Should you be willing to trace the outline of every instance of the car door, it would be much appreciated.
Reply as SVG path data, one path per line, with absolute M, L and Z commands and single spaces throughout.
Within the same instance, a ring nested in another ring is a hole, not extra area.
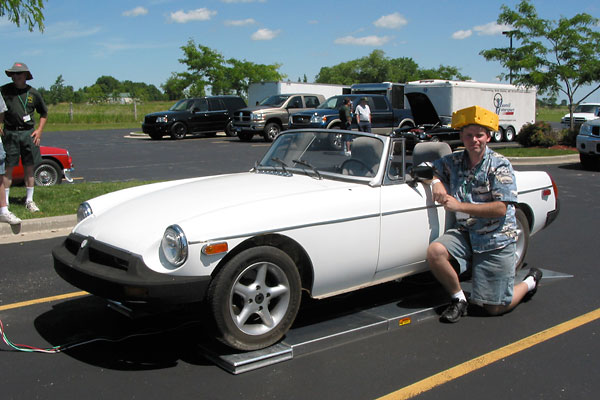
M 209 109 L 208 118 L 209 122 L 207 127 L 209 131 L 223 131 L 227 124 L 229 120 L 229 113 L 223 102 L 220 98 L 208 98 Z
M 199 132 L 208 131 L 209 117 L 208 110 L 209 112 L 208 102 L 206 98 L 200 98 L 195 100 L 193 105 L 191 109 L 191 113 L 189 127 L 190 132 Z
M 433 201 L 430 185 L 420 183 L 409 185 L 410 177 L 406 177 L 403 170 L 395 168 L 402 165 L 399 139 L 391 153 L 386 172 L 386 180 L 381 190 L 381 223 L 380 256 L 377 269 L 376 279 L 413 273 L 427 269 L 425 260 L 427 247 L 431 242 L 445 232 L 447 224 L 451 223 L 447 218 L 444 208 Z

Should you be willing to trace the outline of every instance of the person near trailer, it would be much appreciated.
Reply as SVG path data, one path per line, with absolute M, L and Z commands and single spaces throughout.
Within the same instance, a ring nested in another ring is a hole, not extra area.
M 371 126 L 372 120 L 370 107 L 369 107 L 367 98 L 363 97 L 355 108 L 355 112 L 359 131 L 366 132 L 371 132 Z
M 7 108 L 2 96 L 0 96 L 0 222 L 4 222 L 13 225 L 21 224 L 21 220 L 8 210 L 8 205 L 6 199 L 3 180 L 5 172 L 5 162 L 6 154 L 4 150 L 2 139 L 3 134 L 4 114 Z
M 433 199 L 456 217 L 456 226 L 431 243 L 427 252 L 427 260 L 433 274 L 452 298 L 452 302 L 441 315 L 441 321 L 454 323 L 467 314 L 469 302 L 480 306 L 490 315 L 498 315 L 508 312 L 522 301 L 533 296 L 542 277 L 542 270 L 531 268 L 521 283 L 514 284 L 516 264 L 516 242 L 518 235 L 515 213 L 515 204 L 517 200 L 517 191 L 514 171 L 508 159 L 490 149 L 487 144 L 491 139 L 491 132 L 498 130 L 498 115 L 477 105 L 452 113 L 452 127 L 460 130 L 460 137 L 465 149 L 448 155 L 433 162 L 435 178 L 431 182 Z M 468 269 L 472 272 L 472 292 L 468 301 L 460 283 L 459 274 Z
M 25 208 L 31 212 L 38 212 L 39 208 L 33 200 L 34 186 L 34 166 L 42 161 L 40 151 L 40 145 L 42 133 L 47 120 L 48 110 L 40 93 L 34 88 L 27 84 L 27 80 L 34 79 L 25 63 L 16 62 L 10 69 L 5 70 L 6 75 L 11 78 L 13 82 L 2 86 L 0 90 L 7 107 L 3 136 L 4 148 L 6 152 L 6 172 L 4 179 L 6 198 L 7 204 L 9 200 L 9 194 L 12 181 L 12 171 L 19 163 L 21 158 L 25 175 L 26 197 Z M 37 111 L 40 117 L 38 127 L 35 127 L 34 112 Z

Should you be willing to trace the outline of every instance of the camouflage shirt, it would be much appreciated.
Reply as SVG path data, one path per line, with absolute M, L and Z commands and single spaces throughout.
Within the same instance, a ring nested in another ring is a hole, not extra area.
M 453 153 L 434 162 L 436 173 L 445 185 L 448 193 L 461 202 L 480 203 L 498 201 L 507 202 L 507 212 L 505 216 L 500 218 L 492 218 L 476 217 L 456 212 L 458 230 L 468 231 L 473 252 L 479 253 L 502 248 L 517 241 L 517 230 L 514 204 L 517 200 L 517 192 L 515 175 L 511 164 L 505 157 L 486 147 L 483 160 L 473 168 L 469 168 L 469 157 L 466 151 Z

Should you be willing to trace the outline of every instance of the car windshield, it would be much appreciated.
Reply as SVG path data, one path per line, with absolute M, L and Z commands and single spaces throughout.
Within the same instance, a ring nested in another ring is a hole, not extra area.
M 353 178 L 368 181 L 377 175 L 381 162 L 384 143 L 380 138 L 351 132 L 343 134 L 332 131 L 303 131 L 288 131 L 280 135 L 257 166 L 257 172 L 268 172 L 288 175 L 298 173 L 303 173 L 319 179 L 324 178 L 336 179 L 343 178 Z
M 328 99 L 317 107 L 317 109 L 337 109 L 341 107 L 343 100 L 344 96 L 333 96 Z
M 183 111 L 189 109 L 193 102 L 193 99 L 183 99 L 174 104 L 169 110 L 172 111 Z
M 579 113 L 595 113 L 598 108 L 600 107 L 599 105 L 587 104 L 579 104 L 581 105 L 577 106 L 574 112 Z
M 290 96 L 282 95 L 275 95 L 267 98 L 261 101 L 259 105 L 264 106 L 273 106 L 277 107 L 282 105 L 289 97 Z

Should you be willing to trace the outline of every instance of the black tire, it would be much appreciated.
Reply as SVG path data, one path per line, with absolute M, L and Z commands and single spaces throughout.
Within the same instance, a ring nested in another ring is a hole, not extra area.
M 271 122 L 266 125 L 263 132 L 263 136 L 265 141 L 270 143 L 271 142 L 281 133 L 281 128 L 277 123 Z
M 238 137 L 242 142 L 250 142 L 252 139 L 254 135 L 250 132 L 242 131 L 243 132 L 239 132 Z
M 516 134 L 514 127 L 510 126 L 504 130 L 504 141 L 509 142 L 511 142 L 515 140 Z
M 158 133 L 150 133 L 149 135 L 152 140 L 161 140 L 163 136 L 162 134 Z
M 62 169 L 59 164 L 52 160 L 48 159 L 44 159 L 41 163 L 36 166 L 34 170 L 34 179 L 35 185 L 40 186 L 52 186 L 61 183 L 63 174 Z
M 493 131 L 491 132 L 491 136 L 492 142 L 496 143 L 501 142 L 503 138 L 503 134 L 500 128 L 498 131 Z
M 177 122 L 172 125 L 170 132 L 170 137 L 175 140 L 179 140 L 184 139 L 188 132 L 188 129 L 186 125 L 181 122 Z
M 581 153 L 579 153 L 580 162 L 584 170 L 593 170 L 595 171 L 600 170 L 600 156 L 592 155 Z
M 212 281 L 209 287 L 207 297 L 209 307 L 215 326 L 217 339 L 234 349 L 246 351 L 265 348 L 279 341 L 286 333 L 293 323 L 299 308 L 301 299 L 301 282 L 299 272 L 295 264 L 287 254 L 276 248 L 269 246 L 261 246 L 248 249 L 235 256 L 225 264 Z
M 227 137 L 236 137 L 237 135 L 237 131 L 233 128 L 233 124 L 232 121 L 229 121 L 224 131 Z
M 517 207 L 515 211 L 516 223 L 517 221 L 518 236 L 515 253 L 516 253 L 516 271 L 520 270 L 523 266 L 525 262 L 525 258 L 528 248 L 529 243 L 530 231 L 529 222 L 525 213 Z

